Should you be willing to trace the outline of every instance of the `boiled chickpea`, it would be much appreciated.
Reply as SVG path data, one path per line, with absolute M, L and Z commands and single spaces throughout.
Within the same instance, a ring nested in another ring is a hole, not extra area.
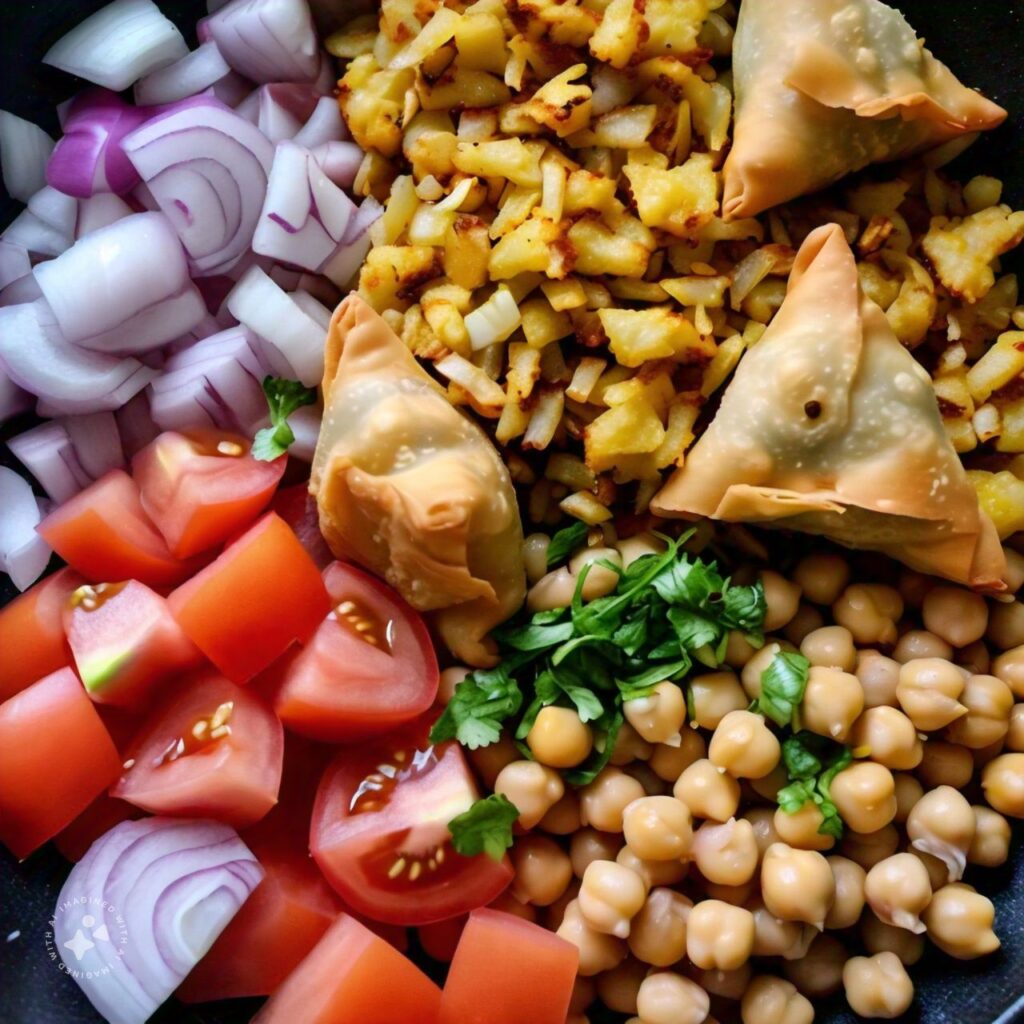
M 674 783 L 686 768 L 695 762 L 706 757 L 707 749 L 703 737 L 694 729 L 682 729 L 679 746 L 675 747 L 664 744 L 655 745 L 648 763 L 651 768 L 659 777 L 668 782 Z
M 561 923 L 556 931 L 557 935 L 576 946 L 579 950 L 578 973 L 586 977 L 594 976 L 604 971 L 611 970 L 625 959 L 627 952 L 627 946 L 621 939 L 594 929 L 588 924 L 581 911 L 578 900 L 573 900 L 567 906 Z
M 990 609 L 986 637 L 999 649 L 1008 650 L 1024 643 L 1024 603 L 1015 601 L 1006 603 L 993 602 Z
M 582 1014 L 595 1000 L 597 996 L 595 981 L 590 977 L 577 976 L 574 985 L 569 1007 L 569 1015 Z
M 800 711 L 804 728 L 821 735 L 844 743 L 850 728 L 864 709 L 864 697 L 861 685 L 856 676 L 838 669 L 812 665 L 809 671 L 806 687 Z
M 553 805 L 539 822 L 538 827 L 549 833 L 562 836 L 571 835 L 581 828 L 581 824 L 578 798 L 573 790 L 567 790 L 561 799 Z
M 629 935 L 631 920 L 645 903 L 647 888 L 642 878 L 629 868 L 612 860 L 592 861 L 584 873 L 578 898 L 580 910 L 588 924 L 598 931 L 624 939 Z
M 749 984 L 752 974 L 752 969 L 748 961 L 740 967 L 732 970 L 703 969 L 690 965 L 685 966 L 687 976 L 712 996 L 732 1001 L 739 1001 Z
M 628 804 L 647 795 L 640 782 L 614 767 L 606 767 L 591 783 L 579 790 L 582 823 L 605 832 L 622 832 L 623 811 Z
M 735 815 L 739 804 L 740 790 L 738 782 L 731 776 L 722 772 L 709 760 L 700 760 L 691 765 L 681 774 L 674 787 L 674 795 L 688 806 L 694 817 L 709 818 L 718 821 L 726 821 Z
M 935 578 L 909 569 L 903 569 L 900 574 L 898 582 L 898 589 L 904 600 L 906 606 L 913 608 L 920 608 L 925 596 L 936 583 Z
M 1005 682 L 1010 688 L 1017 700 L 1024 700 L 1024 644 L 1003 653 L 996 658 L 992 666 L 992 673 Z
M 627 844 L 642 859 L 656 861 L 682 860 L 689 855 L 693 838 L 690 810 L 687 805 L 671 796 L 648 796 L 637 800 L 627 806 L 623 814 L 623 831 Z
M 926 630 L 910 630 L 902 635 L 895 646 L 892 657 L 901 664 L 913 660 L 933 657 L 951 660 L 953 656 L 953 647 L 940 637 Z
M 735 778 L 762 778 L 770 773 L 779 763 L 781 755 L 781 744 L 763 717 L 746 710 L 736 709 L 726 714 L 717 725 L 709 747 L 708 759 L 718 768 L 724 769 Z
M 443 670 L 440 674 L 439 686 L 436 700 L 442 705 L 447 705 L 454 695 L 455 688 L 470 674 L 471 670 L 463 666 L 454 666 Z
M 749 643 L 744 634 L 737 630 L 731 630 L 728 636 L 724 660 L 725 664 L 735 669 L 741 669 L 758 650 Z
M 524 564 L 528 581 L 531 585 L 536 583 L 548 572 L 547 559 L 547 554 L 551 539 L 549 535 L 542 533 L 533 533 L 525 537 L 523 544 L 523 550 Z
M 988 649 L 982 641 L 978 641 L 954 652 L 954 660 L 956 664 L 966 669 L 971 674 L 990 674 L 992 660 Z
M 623 705 L 623 711 L 628 722 L 644 740 L 650 743 L 671 743 L 679 740 L 680 731 L 686 719 L 686 700 L 682 689 L 673 682 L 664 681 L 657 684 L 648 696 L 625 701 Z
M 516 899 L 510 891 L 506 890 L 488 904 L 488 908 L 515 916 L 532 923 L 537 923 L 538 917 L 538 911 L 535 906 L 523 903 Z
M 1011 710 L 1009 725 L 1005 741 L 1006 748 L 1012 752 L 1024 752 L 1024 703 L 1017 703 Z
M 751 954 L 754 940 L 754 921 L 750 912 L 746 909 L 715 900 L 705 900 L 696 904 L 691 911 L 687 924 L 687 955 L 690 961 L 701 969 L 735 970 L 747 962 Z
M 865 890 L 866 874 L 865 869 L 851 859 L 837 855 L 826 858 L 835 881 L 835 899 L 825 919 L 825 926 L 829 929 L 841 929 L 852 927 L 859 919 L 865 903 Z
M 801 589 L 806 599 L 815 604 L 829 606 L 836 600 L 849 582 L 850 570 L 847 561 L 842 555 L 831 552 L 821 552 L 808 555 L 800 560 L 793 572 L 794 581 Z
M 733 711 L 746 708 L 749 702 L 736 674 L 730 671 L 722 671 L 695 676 L 690 681 L 690 700 L 692 721 L 702 728 L 714 730 L 725 717 Z
M 762 975 L 754 977 L 742 998 L 740 1008 L 742 1024 L 811 1024 L 814 1019 L 814 1008 L 810 1001 L 798 991 L 791 982 L 772 976 Z
M 645 1024 L 702 1024 L 708 1016 L 710 1001 L 707 993 L 694 982 L 676 973 L 661 971 L 649 975 L 641 984 L 637 999 L 638 1017 Z
M 799 959 L 804 956 L 817 930 L 811 925 L 796 921 L 780 919 L 767 909 L 760 895 L 750 897 L 746 905 L 754 920 L 754 941 L 752 949 L 752 956 L 777 956 L 789 960 Z
M 854 861 L 867 871 L 874 865 L 894 853 L 899 845 L 899 834 L 895 827 L 891 824 L 871 833 L 861 833 L 846 828 L 840 847 L 841 854 Z
M 774 821 L 775 831 L 780 841 L 798 849 L 820 851 L 830 850 L 835 844 L 834 837 L 820 831 L 824 818 L 822 812 L 813 801 L 807 801 L 795 812 L 790 813 L 779 807 L 774 813 Z
M 765 850 L 773 843 L 780 841 L 774 822 L 775 810 L 765 807 L 755 807 L 746 811 L 743 816 L 752 826 L 758 849 L 759 862 Z
M 618 767 L 631 764 L 636 761 L 647 761 L 651 756 L 654 749 L 653 745 L 644 740 L 628 722 L 623 722 L 618 731 L 609 763 Z
M 869 910 L 864 916 L 860 925 L 860 933 L 863 944 L 869 953 L 873 955 L 884 952 L 894 953 L 904 965 L 911 966 L 920 960 L 925 950 L 925 942 L 923 934 L 916 934 L 910 931 L 883 923 Z
M 947 865 L 948 881 L 956 881 L 962 877 L 966 861 L 966 854 L 974 838 L 976 826 L 973 810 L 961 793 L 948 786 L 941 786 L 929 792 L 915 805 L 907 819 L 906 830 L 914 848 L 938 858 Z
M 894 660 L 872 650 L 858 651 L 856 674 L 861 684 L 866 707 L 887 706 L 897 707 L 896 691 L 899 680 L 900 664 Z
M 786 625 L 783 630 L 783 634 L 790 643 L 799 646 L 807 636 L 825 625 L 824 617 L 818 609 L 812 605 L 802 603 L 793 618 Z
M 628 941 L 630 950 L 640 961 L 658 967 L 666 967 L 677 962 L 685 955 L 686 945 L 687 923 L 693 904 L 685 895 L 665 887 L 652 888 L 643 906 L 632 922 Z
M 932 731 L 945 727 L 959 717 L 966 714 L 968 709 L 958 700 L 965 687 L 965 674 L 960 668 L 943 659 L 927 658 L 908 662 L 901 667 L 896 694 L 900 707 L 921 731 Z
M 704 897 L 722 902 L 734 906 L 744 906 L 748 903 L 758 884 L 757 878 L 752 878 L 746 882 L 738 885 L 727 885 L 704 880 Z
M 1008 860 L 1011 837 L 1011 826 L 1005 817 L 985 806 L 976 805 L 972 807 L 976 821 L 975 835 L 966 857 L 969 863 L 991 868 L 1000 866 Z
M 982 784 L 986 799 L 993 808 L 1005 815 L 1016 818 L 1024 818 L 1024 753 L 1014 752 L 1000 755 L 985 766 L 982 776 Z
M 922 617 L 926 628 L 955 647 L 963 647 L 982 638 L 985 634 L 988 623 L 988 607 L 985 600 L 981 595 L 965 589 L 946 585 L 939 585 L 929 591 L 922 604 Z
M 824 857 L 817 852 L 797 850 L 780 842 L 769 848 L 764 855 L 761 871 L 762 896 L 766 906 L 774 915 L 785 920 L 802 921 L 821 929 L 835 898 L 835 882 L 830 866 Z
M 966 884 L 957 883 L 946 886 L 936 892 L 923 916 L 930 940 L 946 953 L 958 959 L 973 959 L 994 952 L 1001 944 L 992 927 L 994 920 L 994 906 L 990 900 Z
M 494 783 L 494 791 L 507 797 L 520 812 L 518 822 L 524 829 L 532 829 L 563 795 L 565 790 L 561 777 L 552 769 L 534 761 L 521 760 L 512 763 L 501 769 Z
M 621 575 L 606 566 L 597 563 L 605 560 L 621 567 L 621 557 L 615 549 L 602 546 L 587 547 L 576 553 L 566 566 L 548 572 L 529 588 L 526 600 L 527 608 L 532 612 L 537 612 L 569 607 L 579 584 L 579 577 L 585 566 L 589 567 L 582 589 L 583 600 L 588 601 L 605 596 L 616 589 Z
M 760 798 L 771 803 L 776 803 L 778 792 L 789 783 L 787 771 L 784 764 L 780 762 L 771 772 L 761 778 L 745 780 L 750 789 Z
M 870 957 L 853 957 L 845 963 L 842 974 L 847 1001 L 855 1013 L 862 1017 L 890 1019 L 900 1016 L 908 1010 L 914 998 L 914 987 L 902 963 L 894 953 L 884 952 Z
M 893 644 L 897 638 L 896 623 L 902 615 L 903 603 L 899 593 L 892 588 L 873 584 L 852 584 L 846 588 L 832 606 L 835 621 L 849 630 L 857 644 Z
M 625 843 L 622 834 L 600 832 L 592 828 L 582 828 L 571 836 L 569 852 L 571 866 L 575 875 L 581 879 L 591 862 L 614 859 Z
M 593 736 L 591 728 L 580 720 L 578 713 L 573 709 L 551 705 L 541 709 L 527 735 L 526 742 L 536 761 L 554 768 L 571 768 L 577 766 L 589 756 L 593 746 Z
M 1006 570 L 1004 574 L 1004 579 L 1007 584 L 1007 593 L 1014 594 L 1024 585 L 1024 555 L 1008 547 L 1004 547 L 1004 553 L 1006 560 Z
M 929 789 L 944 785 L 959 789 L 968 784 L 974 772 L 974 761 L 970 750 L 966 747 L 930 738 L 923 746 L 923 756 L 921 764 L 916 768 L 916 773 L 924 785 Z
M 684 879 L 688 873 L 689 865 L 687 861 L 676 860 L 660 861 L 642 859 L 628 846 L 624 846 L 619 851 L 615 858 L 618 863 L 628 867 L 642 877 L 648 888 L 659 886 L 676 884 Z
M 959 698 L 960 703 L 967 708 L 967 714 L 951 723 L 947 730 L 947 736 L 953 742 L 972 749 L 981 749 L 1003 738 L 1009 729 L 1009 721 L 1015 699 L 1010 688 L 996 676 L 975 674 L 968 679 Z
M 648 970 L 648 966 L 633 958 L 629 957 L 620 964 L 611 970 L 598 975 L 596 979 L 596 992 L 604 1005 L 615 1012 L 633 1014 L 637 1009 L 637 995 Z
M 896 814 L 895 786 L 892 773 L 882 765 L 871 762 L 856 762 L 841 771 L 833 778 L 830 788 L 831 797 L 844 821 L 856 832 L 871 833 L 879 830 L 891 822 Z
M 932 888 L 928 873 L 923 864 L 911 854 L 898 853 L 878 863 L 868 872 L 865 882 L 865 897 L 875 915 L 885 923 L 917 933 L 922 933 L 926 929 L 921 921 L 920 914 L 931 900 Z
M 500 772 L 507 766 L 522 759 L 522 755 L 512 738 L 504 732 L 496 743 L 468 751 L 468 756 L 478 776 L 488 789 L 493 790 L 495 782 Z
M 895 792 L 897 804 L 895 821 L 901 824 L 905 823 L 911 810 L 924 795 L 924 789 L 921 783 L 911 774 L 897 771 L 894 775 Z
M 542 910 L 543 925 L 552 931 L 557 930 L 563 922 L 568 906 L 576 901 L 580 887 L 580 879 L 575 877 L 561 897 L 548 907 Z M 536 913 L 536 907 L 521 904 L 509 895 L 508 900 L 523 909 Z M 490 905 L 496 909 L 502 909 L 498 904 L 497 900 Z
M 741 684 L 749 699 L 754 700 L 761 696 L 761 677 L 771 664 L 775 657 L 789 646 L 778 641 L 766 641 L 765 645 L 759 650 L 743 665 L 740 676 Z
M 851 633 L 842 626 L 825 626 L 808 634 L 801 643 L 800 650 L 812 665 L 838 669 L 850 673 L 856 668 L 857 654 Z
M 731 886 L 743 885 L 755 875 L 758 863 L 758 850 L 753 828 L 749 822 L 742 819 L 730 818 L 726 823 L 705 822 L 697 831 L 693 840 L 692 857 L 701 873 L 709 882 Z
M 819 934 L 811 944 L 805 956 L 798 960 L 786 961 L 782 965 L 786 978 L 794 984 L 802 994 L 812 999 L 823 999 L 839 990 L 842 984 L 843 967 L 849 955 L 843 943 L 828 934 Z
M 549 838 L 538 835 L 527 835 L 516 839 L 510 855 L 515 873 L 511 887 L 512 894 L 521 902 L 541 906 L 548 906 L 556 901 L 566 890 L 573 876 L 573 868 L 569 857 L 559 845 Z
M 655 773 L 650 768 L 646 763 L 638 761 L 624 766 L 622 770 L 628 775 L 640 783 L 647 796 L 656 796 L 665 795 L 671 792 L 671 787 Z
M 780 629 L 792 619 L 798 609 L 801 593 L 800 586 L 787 580 L 779 574 L 770 570 L 765 570 L 760 573 L 760 579 L 765 592 L 766 612 L 763 628 L 765 632 L 772 633 Z
M 868 757 L 874 762 L 893 770 L 914 768 L 921 762 L 923 755 L 923 746 L 913 722 L 902 712 L 895 708 L 883 705 L 866 709 L 853 725 L 849 735 L 848 742 L 858 757 Z

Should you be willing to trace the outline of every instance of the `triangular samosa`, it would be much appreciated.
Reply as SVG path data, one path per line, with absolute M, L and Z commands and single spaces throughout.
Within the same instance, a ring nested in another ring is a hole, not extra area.
M 442 639 L 458 658 L 473 666 L 490 665 L 496 659 L 485 634 L 519 608 L 525 596 L 522 532 L 514 488 L 500 456 L 482 430 L 449 404 L 442 389 L 423 369 L 382 318 L 354 294 L 336 309 L 327 337 L 323 385 L 325 412 L 312 470 L 311 491 L 317 497 L 322 533 L 335 556 L 362 564 L 387 580 L 413 607 L 429 613 Z
M 996 127 L 1007 117 L 1005 110 L 964 85 L 925 48 L 901 13 L 877 0 L 742 0 L 733 51 L 736 110 L 733 145 L 725 165 L 723 211 L 727 219 L 752 216 L 792 198 L 813 192 L 871 163 L 902 159 L 968 133 Z
M 994 593 L 1004 589 L 1005 558 L 993 524 L 979 508 L 977 497 L 945 432 L 928 374 L 899 342 L 881 309 L 861 292 L 854 257 L 839 225 L 827 225 L 810 234 L 796 257 L 786 299 L 762 338 L 742 359 L 711 424 L 651 505 L 654 513 L 669 517 L 693 515 L 778 526 L 826 536 L 849 547 L 882 551 L 916 569 Z

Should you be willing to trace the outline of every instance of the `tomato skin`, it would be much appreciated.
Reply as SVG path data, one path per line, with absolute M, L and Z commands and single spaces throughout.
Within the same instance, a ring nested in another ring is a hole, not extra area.
M 484 908 L 471 913 L 451 965 L 443 993 L 439 1024 L 565 1024 L 578 966 L 578 948 L 548 930 L 515 916 Z
M 153 814 L 187 817 L 211 817 L 240 829 L 252 824 L 268 813 L 277 802 L 282 770 L 283 731 L 274 714 L 260 699 L 213 672 L 203 673 L 183 682 L 148 716 L 129 748 L 126 768 L 109 793 Z M 232 705 L 224 722 L 229 732 L 217 739 L 206 739 L 213 727 L 207 729 L 204 738 L 193 742 L 192 726 L 201 719 L 208 719 L 224 704 Z M 186 742 L 183 753 L 170 754 L 178 740 Z
M 512 869 L 507 856 L 499 863 L 486 856 L 463 857 L 452 850 L 447 823 L 470 807 L 478 795 L 460 746 L 449 743 L 432 749 L 426 739 L 429 723 L 422 720 L 400 731 L 342 752 L 329 766 L 318 788 L 310 832 L 310 849 L 326 878 L 349 906 L 374 921 L 403 925 L 423 925 L 461 915 L 494 899 L 511 881 Z M 407 766 L 398 770 L 398 781 L 379 798 L 362 785 L 371 775 L 381 778 L 380 765 Z M 400 859 L 406 867 L 395 876 L 388 873 Z M 420 863 L 414 876 L 410 864 Z
M 227 547 L 211 564 L 170 594 L 168 601 L 173 614 L 189 638 L 226 677 L 242 684 L 267 667 L 294 642 L 307 642 L 330 609 L 330 601 L 317 569 L 292 532 L 273 512 L 265 514 L 256 524 Z
M 316 500 L 309 492 L 309 484 L 302 483 L 279 488 L 272 501 L 270 506 L 292 529 L 316 565 L 322 570 L 334 561 L 334 557 L 326 543 L 320 530 L 318 509 Z
M 72 670 L 66 667 L 42 679 L 0 705 L 0 840 L 19 858 L 23 858 L 60 831 L 87 808 L 121 772 L 121 759 L 95 708 Z
M 172 431 L 164 432 L 133 457 L 132 474 L 139 487 L 142 507 L 161 533 L 175 558 L 185 558 L 219 545 L 248 526 L 268 504 L 286 468 L 287 456 L 269 462 L 253 459 L 248 439 L 221 431 L 198 429 L 185 434 Z
M 64 858 L 75 864 L 82 859 L 92 843 L 116 825 L 124 821 L 137 819 L 143 816 L 141 811 L 124 801 L 113 798 L 104 793 L 99 796 L 80 814 L 58 834 L 54 838 L 54 845 Z
M 350 916 L 342 913 L 311 952 L 277 990 L 253 1020 L 253 1024 L 419 1024 L 436 1024 L 441 996 L 438 987 L 410 961 L 386 942 Z
M 421 947 L 428 956 L 441 963 L 450 963 L 454 956 L 463 931 L 468 920 L 468 915 L 461 915 L 454 918 L 421 926 L 417 929 Z
M 124 471 L 114 469 L 44 518 L 37 530 L 58 554 L 89 581 L 95 583 L 133 579 L 155 588 L 171 587 L 190 576 L 202 563 L 201 559 L 179 560 L 172 555 L 164 540 L 145 514 L 135 482 Z
M 0 701 L 5 700 L 40 679 L 70 664 L 71 654 L 66 642 L 63 624 L 63 611 L 70 594 L 85 581 L 73 570 L 65 568 L 44 579 L 6 605 L 0 612 L 0 681 Z
M 323 572 L 323 580 L 335 609 L 349 601 L 391 638 L 390 651 L 366 641 L 334 611 L 326 617 L 310 641 L 289 664 L 275 699 L 275 711 L 289 729 L 325 742 L 345 742 L 383 734 L 418 717 L 432 707 L 438 690 L 439 670 L 429 633 L 421 617 L 399 595 L 370 575 L 346 563 L 334 562 Z

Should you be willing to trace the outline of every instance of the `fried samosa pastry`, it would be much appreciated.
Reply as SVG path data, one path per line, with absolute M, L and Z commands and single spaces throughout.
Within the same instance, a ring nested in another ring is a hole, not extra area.
M 485 635 L 519 608 L 525 597 L 522 533 L 514 488 L 500 456 L 480 428 L 458 412 L 383 319 L 360 298 L 352 294 L 336 309 L 327 338 L 323 385 L 325 412 L 312 470 L 311 489 L 318 502 L 321 530 L 334 555 L 365 566 L 393 585 L 412 606 L 429 614 L 443 641 L 458 658 L 475 667 L 493 664 L 495 654 Z
M 877 0 L 742 0 L 733 51 L 736 109 L 733 145 L 724 168 L 723 212 L 726 219 L 752 216 L 795 197 L 811 193 L 871 163 L 901 159 L 932 148 L 958 136 L 996 127 L 1008 116 L 1005 110 L 964 85 L 925 48 L 901 13 Z
M 928 375 L 896 338 L 882 310 L 861 292 L 854 257 L 839 225 L 827 225 L 810 234 L 797 255 L 785 301 L 760 341 L 743 357 L 710 426 L 650 506 L 655 513 L 666 517 L 705 516 L 728 521 L 756 522 L 825 536 L 851 548 L 879 550 L 916 569 L 991 592 L 1004 590 L 1005 559 L 994 525 L 979 508 L 977 497 L 945 432 Z

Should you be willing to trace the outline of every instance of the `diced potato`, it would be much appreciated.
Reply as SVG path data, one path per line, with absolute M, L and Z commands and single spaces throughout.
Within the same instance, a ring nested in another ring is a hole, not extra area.
M 438 251 L 428 246 L 399 246 L 389 245 L 371 249 L 360 272 L 358 292 L 378 312 L 388 308 L 407 309 L 411 304 L 417 287 L 441 274 L 442 264 Z
M 655 451 L 665 438 L 665 430 L 655 409 L 641 396 L 612 407 L 602 414 L 585 428 L 584 434 L 586 462 L 590 468 L 598 472 L 611 468 L 619 456 L 633 454 L 647 454 Z
M 728 133 L 732 112 L 732 94 L 721 82 L 706 82 L 697 75 L 692 75 L 683 83 L 683 91 L 690 108 L 690 115 L 694 129 L 704 139 L 708 149 L 715 153 L 722 150 L 728 137 Z
M 590 120 L 592 92 L 590 86 L 575 81 L 587 73 L 586 64 L 576 64 L 543 84 L 524 106 L 524 112 L 537 123 L 543 125 L 560 137 L 568 136 L 587 126 Z
M 595 146 L 608 147 L 614 149 L 634 150 L 646 147 L 648 139 L 654 131 L 658 115 L 657 105 L 641 104 L 625 106 L 609 112 L 596 119 L 588 131 L 581 132 L 568 141 L 576 148 Z
M 494 13 L 485 12 L 475 13 L 467 12 L 455 27 L 455 43 L 459 53 L 458 62 L 460 66 L 467 69 L 491 72 L 496 75 L 503 75 L 508 57 L 505 34 L 499 17 Z
M 539 350 L 520 342 L 513 342 L 508 346 L 509 366 L 506 376 L 508 397 L 512 401 L 521 403 L 532 394 L 534 386 L 540 378 L 541 371 Z
M 380 25 L 382 34 L 395 43 L 402 45 L 419 33 L 425 20 L 429 17 L 436 5 L 435 3 L 417 3 L 417 0 L 382 0 L 380 8 Z
M 354 194 L 364 196 L 372 196 L 381 202 L 386 202 L 392 182 L 396 176 L 396 170 L 392 163 L 378 152 L 372 149 L 366 151 L 356 174 L 352 188 Z
M 963 454 L 971 451 L 978 447 L 978 440 L 974 430 L 972 420 L 968 419 L 947 419 L 943 421 L 944 429 L 956 453 Z
M 396 243 L 407 228 L 419 204 L 412 177 L 405 175 L 396 178 L 392 185 L 391 192 L 384 213 L 370 228 L 371 239 L 375 245 L 387 245 Z
M 992 402 L 978 407 L 972 419 L 972 425 L 979 442 L 985 443 L 999 436 L 1002 431 L 1002 420 L 1000 411 Z
M 564 407 L 564 391 L 558 386 L 546 386 L 541 389 L 541 394 L 534 407 L 529 426 L 523 438 L 522 445 L 523 449 L 543 450 L 551 443 L 560 424 Z
M 643 53 L 649 56 L 664 55 L 679 57 L 696 49 L 698 37 L 704 22 L 712 8 L 720 6 L 718 0 L 646 0 L 644 7 L 644 18 L 649 28 L 649 36 L 643 43 Z
M 454 211 L 439 209 L 435 203 L 421 203 L 414 214 L 407 231 L 408 240 L 411 245 L 425 246 L 443 246 L 448 230 L 454 222 L 456 215 Z
M 461 108 L 495 107 L 508 102 L 511 97 L 510 91 L 503 81 L 486 72 L 455 65 L 443 74 L 435 83 L 431 84 L 421 79 L 416 83 L 423 110 L 449 110 Z
M 382 315 L 412 353 L 422 359 L 436 360 L 446 355 L 449 349 L 437 336 L 427 321 L 419 304 L 414 304 L 403 314 L 393 309 L 385 310 Z
M 711 158 L 706 154 L 694 154 L 684 165 L 666 171 L 650 166 L 627 166 L 624 170 L 642 222 L 649 227 L 660 228 L 680 237 L 695 237 L 703 226 L 709 223 L 718 211 L 718 181 L 713 168 Z
M 613 178 L 602 176 L 583 169 L 572 171 L 568 178 L 563 205 L 563 215 L 570 216 L 593 212 L 604 212 L 613 208 L 615 204 L 616 185 Z
M 708 397 L 718 390 L 738 364 L 746 349 L 741 334 L 735 334 L 725 340 L 719 345 L 711 362 L 705 371 L 701 387 L 701 396 Z
M 625 301 L 655 303 L 662 303 L 668 300 L 669 294 L 661 287 L 660 283 L 632 278 L 611 278 L 608 283 L 609 290 L 614 297 Z
M 682 315 L 671 311 L 665 307 L 655 307 L 642 310 L 604 309 L 597 312 L 609 340 L 609 347 L 619 363 L 628 367 L 637 367 L 650 360 L 666 358 L 701 364 L 709 361 L 715 356 L 716 346 L 712 340 L 701 336 L 692 322 Z
M 997 341 L 967 373 L 967 385 L 975 402 L 984 403 L 993 392 L 997 391 L 1024 372 L 1024 331 L 1005 332 Z
M 444 274 L 456 284 L 471 290 L 481 287 L 487 282 L 488 266 L 491 250 L 487 226 L 479 217 L 468 215 L 458 215 L 446 233 L 443 260 Z
M 559 226 L 547 219 L 534 217 L 528 220 L 503 237 L 491 251 L 488 267 L 492 280 L 505 280 L 527 271 L 533 271 L 561 278 L 569 268 L 560 274 L 559 253 L 552 248 L 562 237 Z
M 496 240 L 518 227 L 529 218 L 541 200 L 541 192 L 535 189 L 511 185 L 506 190 L 498 213 L 492 222 L 489 231 L 490 239 Z
M 572 323 L 567 313 L 563 311 L 556 311 L 544 296 L 527 300 L 521 307 L 522 327 L 527 343 L 531 347 L 539 350 L 552 342 L 569 335 L 573 332 Z
M 590 396 L 607 365 L 607 361 L 596 357 L 586 356 L 581 359 L 574 372 L 569 385 L 566 389 L 567 398 L 583 403 L 587 402 Z
M 480 368 L 455 352 L 434 363 L 436 370 L 445 377 L 465 390 L 468 397 L 475 410 L 485 417 L 497 418 L 506 403 L 505 391 Z
M 999 205 L 1002 197 L 1003 183 L 994 177 L 980 175 L 973 178 L 964 186 L 963 197 L 969 213 L 976 213 L 989 207 Z
M 859 262 L 857 268 L 861 287 L 868 298 L 875 302 L 884 311 L 894 302 L 900 292 L 901 284 L 899 280 L 890 277 L 879 267 L 875 263 Z
M 556 452 L 549 457 L 545 471 L 545 477 L 554 482 L 563 484 L 574 490 L 590 490 L 596 486 L 597 478 L 593 471 L 578 457 L 568 453 Z
M 608 275 L 641 278 L 646 271 L 649 259 L 649 250 L 639 243 L 618 235 L 605 225 L 593 219 L 585 218 L 574 223 L 568 233 L 568 240 L 576 251 L 575 270 L 579 273 L 592 276 Z
M 656 373 L 652 376 L 647 376 L 645 371 L 627 380 L 604 388 L 603 395 L 604 402 L 610 407 L 624 403 L 640 396 L 653 407 L 661 419 L 665 419 L 670 405 L 675 395 L 675 390 L 669 373 L 664 371 Z
M 886 316 L 895 334 L 904 345 L 912 349 L 923 341 L 936 314 L 937 302 L 934 284 L 929 274 L 917 261 L 902 253 L 886 251 L 883 258 L 889 270 L 898 270 L 905 276 L 897 297 L 886 309 Z
M 405 131 L 402 144 L 402 152 L 412 166 L 414 178 L 418 181 L 430 175 L 444 180 L 455 172 L 454 157 L 458 141 L 454 132 L 454 124 L 446 111 L 420 111 L 412 120 Z
M 699 305 L 708 308 L 719 308 L 725 305 L 724 293 L 730 284 L 730 278 L 724 275 L 708 276 L 690 275 L 685 277 L 664 279 L 658 282 L 665 292 L 686 308 Z
M 509 290 L 518 305 L 522 303 L 540 284 L 545 279 L 541 273 L 532 271 L 526 271 L 504 282 L 504 286 Z
M 967 476 L 977 493 L 981 508 L 992 519 L 1001 540 L 1024 528 L 1024 482 L 1007 470 L 994 473 L 978 470 L 968 470 Z
M 377 34 L 377 16 L 373 12 L 355 18 L 342 28 L 328 36 L 325 42 L 325 47 L 332 56 L 342 59 L 349 60 L 372 52 Z
M 559 504 L 561 511 L 590 525 L 597 525 L 612 518 L 612 512 L 593 494 L 588 491 L 579 491 L 563 499 Z
M 539 154 L 527 146 L 518 138 L 476 143 L 458 142 L 453 160 L 454 166 L 465 173 L 487 178 L 506 178 L 518 185 L 538 189 L 543 185 Z
M 372 55 L 367 54 L 354 59 L 339 84 L 339 100 L 346 122 L 356 142 L 364 149 L 374 149 L 384 156 L 392 156 L 398 153 L 402 140 L 402 120 L 406 91 L 414 86 L 415 76 L 413 69 L 381 70 Z
M 975 404 L 967 380 L 967 371 L 961 367 L 954 371 L 936 376 L 932 382 L 942 416 L 949 419 L 965 418 L 969 419 L 975 411 Z
M 909 182 L 898 179 L 887 182 L 866 182 L 848 190 L 846 194 L 847 204 L 851 210 L 866 221 L 875 216 L 891 217 L 903 202 L 910 187 Z
M 782 278 L 767 278 L 759 283 L 751 292 L 742 304 L 742 311 L 753 320 L 763 324 L 768 324 L 785 299 L 787 284 Z
M 440 342 L 447 348 L 467 357 L 471 351 L 468 334 L 463 316 L 468 311 L 471 297 L 468 290 L 452 284 L 431 287 L 422 294 L 420 305 L 425 319 Z
M 532 415 L 532 409 L 519 405 L 514 400 L 508 400 L 502 409 L 501 413 L 495 428 L 495 437 L 500 444 L 505 444 L 524 434 L 529 426 Z
M 388 67 L 393 70 L 397 69 L 412 68 L 420 64 L 436 51 L 451 41 L 455 37 L 457 25 L 462 21 L 462 16 L 450 8 L 441 6 L 435 11 L 429 20 L 419 31 L 389 62 Z
M 605 9 L 600 25 L 589 40 L 589 49 L 595 58 L 615 68 L 624 69 L 640 50 L 649 28 L 634 0 L 612 0 Z
M 1000 409 L 1001 421 L 1001 432 L 995 444 L 996 451 L 1010 453 L 1024 453 L 1024 397 L 1020 397 L 1002 405 Z

